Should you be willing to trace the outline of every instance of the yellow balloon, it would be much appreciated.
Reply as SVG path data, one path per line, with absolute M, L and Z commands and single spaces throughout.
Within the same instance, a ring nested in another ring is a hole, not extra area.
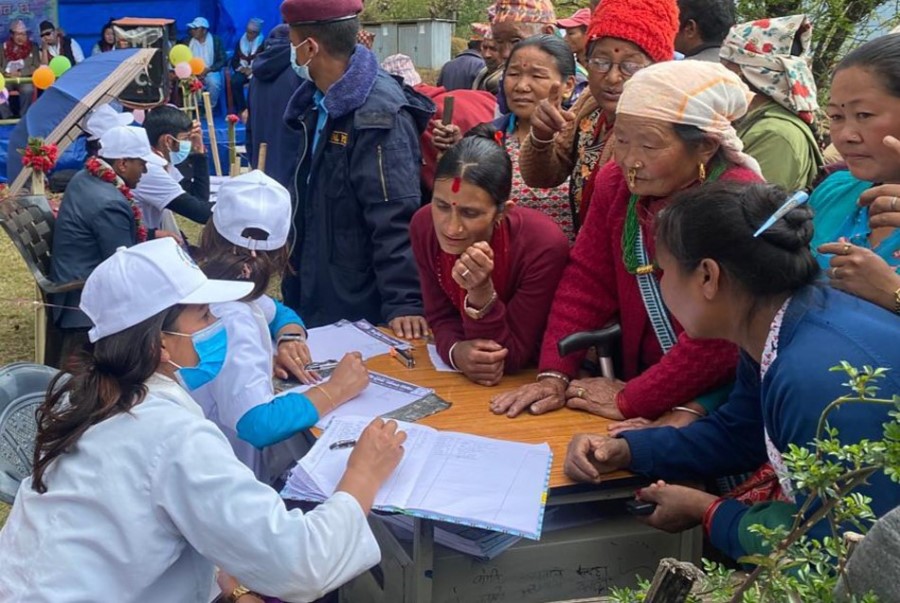
M 34 73 L 32 77 L 32 80 L 35 87 L 40 90 L 44 90 L 53 85 L 56 79 L 56 76 L 48 66 L 45 65 L 38 68 Z
M 170 51 L 169 58 L 172 65 L 189 62 L 193 57 L 191 50 L 188 46 L 181 44 L 176 44 Z

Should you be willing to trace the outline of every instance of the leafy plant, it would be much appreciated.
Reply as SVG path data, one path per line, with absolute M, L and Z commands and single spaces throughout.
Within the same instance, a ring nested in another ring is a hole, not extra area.
M 845 362 L 829 370 L 846 374 L 849 393 L 828 404 L 820 417 L 815 438 L 809 448 L 791 445 L 783 458 L 795 489 L 806 495 L 806 500 L 796 515 L 792 526 L 771 528 L 758 525 L 750 528 L 773 551 L 769 554 L 746 557 L 738 561 L 756 567 L 745 579 L 740 579 L 734 571 L 704 559 L 705 582 L 689 597 L 688 602 L 744 603 L 817 601 L 827 603 L 834 601 L 834 590 L 843 573 L 850 552 L 841 532 L 850 527 L 864 535 L 875 519 L 870 506 L 871 498 L 853 491 L 879 471 L 883 471 L 893 482 L 900 483 L 900 396 L 895 394 L 890 399 L 878 397 L 878 383 L 889 369 L 866 367 L 858 369 Z M 837 430 L 828 424 L 828 417 L 834 411 L 847 404 L 889 405 L 895 407 L 889 413 L 890 419 L 884 426 L 882 439 L 877 441 L 865 440 L 852 444 L 842 444 Z M 644 602 L 649 583 L 642 583 L 635 589 L 613 589 L 610 599 L 624 603 Z M 826 520 L 832 533 L 820 541 L 807 538 L 807 532 L 821 520 Z M 849 600 L 856 603 L 876 603 L 875 595 L 854 593 Z

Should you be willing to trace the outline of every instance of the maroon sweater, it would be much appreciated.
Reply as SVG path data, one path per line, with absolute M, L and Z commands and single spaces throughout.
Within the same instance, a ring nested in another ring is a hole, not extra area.
M 683 328 L 669 315 L 679 339 L 676 345 L 664 356 L 645 308 L 635 276 L 627 272 L 622 256 L 621 241 L 630 193 L 621 170 L 611 161 L 598 174 L 590 206 L 556 293 L 544 338 L 539 367 L 543 370 L 554 370 L 574 376 L 584 357 L 584 353 L 560 357 L 556 343 L 568 334 L 600 328 L 616 320 L 622 328 L 623 379 L 628 383 L 617 399 L 619 410 L 627 418 L 636 417 L 655 418 L 675 406 L 686 403 L 733 380 L 739 352 L 735 345 L 721 340 L 695 340 L 683 333 Z M 639 218 L 649 257 L 654 258 L 655 248 L 652 226 L 656 214 L 669 203 L 669 199 L 642 199 L 638 206 Z M 722 175 L 721 180 L 757 182 L 762 179 L 746 168 L 731 167 Z
M 557 225 L 542 213 L 526 208 L 515 207 L 506 214 L 509 222 L 509 264 L 505 299 L 500 297 L 481 320 L 474 320 L 458 310 L 439 282 L 437 260 L 440 248 L 434 228 L 430 204 L 418 210 L 411 221 L 410 232 L 412 246 L 418 268 L 426 318 L 433 333 L 438 351 L 445 362 L 449 362 L 449 350 L 456 342 L 478 339 L 494 340 L 510 350 L 505 362 L 505 373 L 514 372 L 536 361 L 540 350 L 540 339 L 545 327 L 554 292 L 568 257 L 568 240 Z

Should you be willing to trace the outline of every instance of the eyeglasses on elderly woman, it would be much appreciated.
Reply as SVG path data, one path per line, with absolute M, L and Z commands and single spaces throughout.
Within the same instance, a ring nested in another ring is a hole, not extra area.
M 648 64 L 635 61 L 625 61 L 615 62 L 603 57 L 588 58 L 587 65 L 589 69 L 599 74 L 605 74 L 610 72 L 613 66 L 616 66 L 624 76 L 629 77 L 633 76 L 640 70 L 649 65 Z

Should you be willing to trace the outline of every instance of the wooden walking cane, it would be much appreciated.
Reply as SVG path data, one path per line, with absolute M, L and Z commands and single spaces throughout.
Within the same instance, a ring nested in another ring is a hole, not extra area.
M 216 137 L 212 106 L 210 102 L 210 92 L 203 92 L 203 99 L 207 121 L 210 143 L 212 152 L 215 171 L 218 178 L 223 176 L 220 160 L 219 153 Z
M 267 157 L 267 143 L 261 143 L 259 149 L 257 165 L 257 169 L 265 174 L 265 169 Z

